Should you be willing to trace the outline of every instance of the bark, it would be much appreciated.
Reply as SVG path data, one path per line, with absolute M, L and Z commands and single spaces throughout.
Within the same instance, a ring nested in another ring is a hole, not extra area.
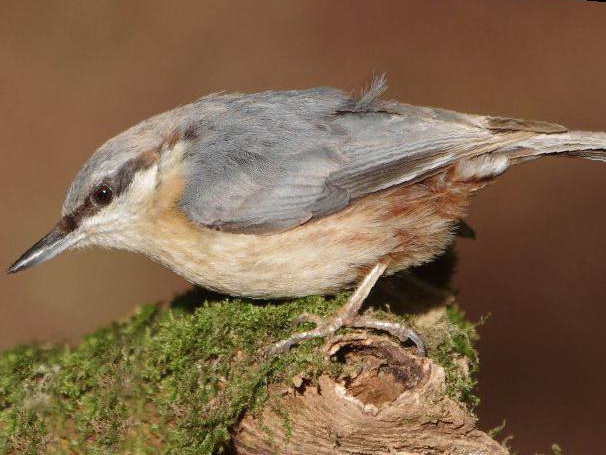
M 352 373 L 338 378 L 323 374 L 314 382 L 296 377 L 292 384 L 274 387 L 271 394 L 278 400 L 257 415 L 244 417 L 234 434 L 233 449 L 235 453 L 251 455 L 264 454 L 371 454 L 375 455 L 414 454 L 508 454 L 507 450 L 476 427 L 476 418 L 460 404 L 446 395 L 445 370 L 430 359 L 418 357 L 411 349 L 405 348 L 386 337 L 361 332 L 337 338 L 327 345 L 326 354 L 347 365 Z

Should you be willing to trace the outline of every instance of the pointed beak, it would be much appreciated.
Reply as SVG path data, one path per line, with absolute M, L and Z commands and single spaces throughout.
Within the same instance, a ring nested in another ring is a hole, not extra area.
M 7 274 L 11 274 L 16 273 L 48 260 L 72 246 L 80 239 L 75 231 L 69 231 L 62 229 L 60 225 L 57 226 L 36 243 L 8 268 Z

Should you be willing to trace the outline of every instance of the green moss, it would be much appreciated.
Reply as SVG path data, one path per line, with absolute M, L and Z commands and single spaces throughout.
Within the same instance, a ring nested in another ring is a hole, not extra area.
M 265 348 L 293 331 L 291 320 L 303 311 L 327 316 L 343 303 L 349 294 L 344 293 L 332 298 L 311 297 L 283 302 L 262 303 L 221 297 L 197 289 L 176 299 L 170 310 L 162 310 L 153 305 L 144 305 L 127 321 L 110 326 L 85 337 L 75 346 L 46 345 L 20 346 L 0 354 L 0 453 L 36 454 L 41 453 L 168 453 L 191 454 L 220 453 L 228 447 L 230 430 L 245 411 L 254 412 L 268 401 L 268 385 L 287 380 L 301 373 L 312 379 L 320 371 L 334 371 L 335 365 L 319 354 L 320 340 L 310 341 L 268 362 L 261 354 Z M 433 340 L 430 353 L 448 370 L 450 394 L 460 400 L 471 400 L 472 379 L 465 379 L 449 362 L 468 355 L 477 366 L 477 360 L 471 344 L 476 333 L 455 309 L 447 310 L 448 328 L 441 337 L 422 332 Z M 285 416 L 285 432 L 290 431 L 289 422 Z
M 477 326 L 483 322 L 475 324 L 466 320 L 464 312 L 457 305 L 451 305 L 446 308 L 443 321 L 446 325 L 446 329 L 438 338 L 438 342 L 434 340 L 433 347 L 430 351 L 431 357 L 445 369 L 446 377 L 447 394 L 452 398 L 464 404 L 472 411 L 479 403 L 479 398 L 476 394 L 477 381 L 476 377 L 479 369 L 479 359 L 474 346 L 478 339 Z

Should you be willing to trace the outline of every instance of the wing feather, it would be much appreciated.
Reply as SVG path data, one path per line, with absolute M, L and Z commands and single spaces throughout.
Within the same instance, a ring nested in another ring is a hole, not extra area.
M 360 105 L 341 92 L 329 89 L 315 89 L 306 91 L 278 92 L 212 98 L 212 110 L 200 99 L 197 139 L 189 144 L 185 157 L 187 173 L 185 191 L 179 207 L 194 221 L 202 225 L 235 233 L 253 234 L 270 234 L 293 228 L 313 219 L 329 215 L 347 207 L 352 200 L 390 187 L 416 181 L 439 171 L 457 160 L 490 152 L 532 136 L 528 123 L 523 123 L 524 128 L 515 129 L 516 122 L 462 114 L 444 110 L 412 106 L 363 98 L 366 111 L 360 112 Z M 379 95 L 381 90 L 375 85 L 370 88 Z

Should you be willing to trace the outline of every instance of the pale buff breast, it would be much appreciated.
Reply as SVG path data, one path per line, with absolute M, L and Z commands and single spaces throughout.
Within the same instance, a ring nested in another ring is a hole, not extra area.
M 335 214 L 310 222 L 291 230 L 273 235 L 249 235 L 225 233 L 194 225 L 175 207 L 182 191 L 182 179 L 175 175 L 165 176 L 160 183 L 162 187 L 146 212 L 136 225 L 134 248 L 170 268 L 190 281 L 207 288 L 234 295 L 253 297 L 273 297 L 298 296 L 329 293 L 353 285 L 368 268 L 385 258 L 392 258 L 387 274 L 427 261 L 444 249 L 450 241 L 452 223 L 462 216 L 471 188 L 467 185 L 452 185 L 447 172 L 420 183 L 388 190 L 357 200 L 347 208 Z

